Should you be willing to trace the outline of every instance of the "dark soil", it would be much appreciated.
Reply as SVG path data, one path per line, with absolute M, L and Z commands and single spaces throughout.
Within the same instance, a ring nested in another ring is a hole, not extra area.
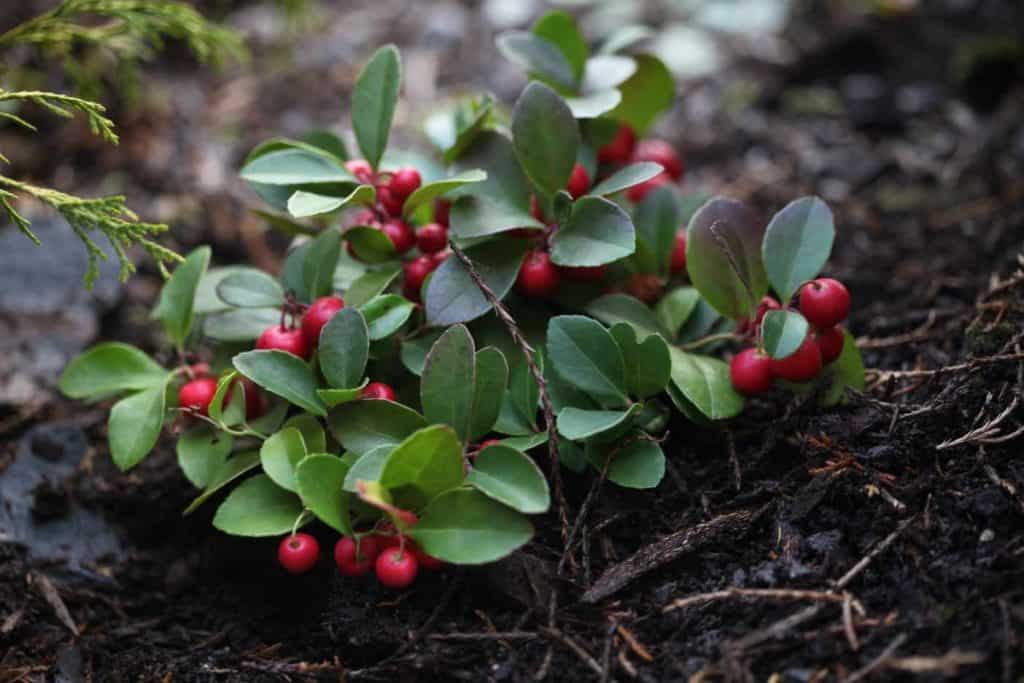
M 171 438 L 130 475 L 119 474 L 106 457 L 104 410 L 56 398 L 4 408 L 0 478 L 30 457 L 54 464 L 53 477 L 32 486 L 31 510 L 36 528 L 90 514 L 91 525 L 69 533 L 120 543 L 68 551 L 71 563 L 44 557 L 32 539 L 0 541 L 0 681 L 534 680 L 753 681 L 959 680 L 1024 681 L 1024 457 L 1024 94 L 1020 61 L 980 58 L 960 81 L 949 75 L 950 51 L 1021 27 L 1017 3 L 932 3 L 905 16 L 883 18 L 842 13 L 798 18 L 784 36 L 797 54 L 783 65 L 742 57 L 713 78 L 685 84 L 680 105 L 661 130 L 684 148 L 695 187 L 748 201 L 767 215 L 801 193 L 818 192 L 834 206 L 840 231 L 829 273 L 847 282 L 856 300 L 850 322 L 869 369 L 869 389 L 826 413 L 812 400 L 781 395 L 753 403 L 741 419 L 715 431 L 680 422 L 671 428 L 669 477 L 652 493 L 628 492 L 598 483 L 594 473 L 565 476 L 572 521 L 586 509 L 565 570 L 557 571 L 563 547 L 555 517 L 540 521 L 538 539 L 508 561 L 483 569 L 446 569 L 399 595 L 340 579 L 325 560 L 312 576 L 289 578 L 273 560 L 276 542 L 228 538 L 210 527 L 211 510 L 183 519 L 180 512 L 194 494 L 176 468 Z M 467 79 L 505 93 L 518 83 L 494 56 L 465 61 L 491 51 L 478 14 L 455 5 L 406 12 L 402 3 L 381 2 L 328 12 L 332 31 L 316 32 L 291 59 L 264 43 L 245 74 L 200 80 L 183 68 L 158 67 L 153 97 L 116 113 L 126 144 L 88 163 L 119 171 L 144 217 L 171 207 L 177 246 L 212 240 L 222 261 L 245 258 L 273 267 L 280 254 L 243 210 L 254 203 L 230 174 L 243 154 L 258 139 L 332 121 L 368 44 L 396 39 L 444 89 Z M 124 291 L 121 305 L 101 318 L 100 337 L 157 346 L 139 312 L 152 301 L 157 279 L 145 270 Z M 70 136 L 53 142 L 55 156 L 85 144 Z M 418 27 L 451 25 L 445 10 L 461 18 L 464 33 Z M 60 170 L 14 160 L 45 179 Z M 812 95 L 825 89 L 839 99 L 824 109 Z M 78 548 L 66 529 L 46 538 Z M 668 610 L 675 600 L 723 591 Z

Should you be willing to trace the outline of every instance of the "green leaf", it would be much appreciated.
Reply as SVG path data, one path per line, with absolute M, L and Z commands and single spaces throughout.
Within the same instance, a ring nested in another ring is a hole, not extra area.
M 679 287 L 668 292 L 655 306 L 655 315 L 661 324 L 669 333 L 669 340 L 677 339 L 682 326 L 687 322 L 700 300 L 700 294 L 692 287 Z
M 126 397 L 115 403 L 110 412 L 108 423 L 108 437 L 111 456 L 115 464 L 123 471 L 130 469 L 140 462 L 155 446 L 160 434 L 164 419 L 166 390 L 165 385 L 159 385 Z
M 421 377 L 426 357 L 433 345 L 443 332 L 443 329 L 431 329 L 423 332 L 414 338 L 403 340 L 401 347 L 400 356 L 403 364 L 411 373 Z
M 539 387 L 523 354 L 519 353 L 514 364 L 510 365 L 509 382 L 509 396 L 518 411 L 530 427 L 535 427 L 540 397 Z M 534 358 L 543 374 L 545 364 L 543 355 L 539 353 Z
M 282 430 L 292 428 L 298 430 L 302 437 L 307 453 L 317 453 L 326 452 L 327 448 L 325 432 L 318 418 L 310 414 L 302 413 L 289 418 L 281 427 Z
M 650 28 L 645 26 L 634 24 L 616 26 L 606 37 L 599 51 L 602 54 L 611 54 L 619 52 L 629 47 L 654 35 L 654 31 Z
M 359 386 L 347 389 L 318 389 L 317 394 L 328 408 L 332 408 L 338 405 L 359 399 L 362 391 L 370 381 L 367 377 Z
M 366 272 L 353 281 L 345 293 L 344 298 L 347 306 L 354 307 L 359 307 L 384 292 L 401 271 L 401 267 L 385 267 L 378 270 L 371 270 Z
M 637 230 L 638 242 L 646 246 L 651 262 L 642 264 L 643 270 L 667 277 L 669 273 L 670 259 L 675 246 L 676 233 L 684 226 L 681 202 L 676 192 L 670 187 L 660 187 L 652 191 L 639 203 L 634 211 L 633 220 Z
M 475 372 L 475 347 L 473 339 L 466 327 L 460 324 L 451 327 L 438 339 L 427 356 L 422 376 L 420 392 L 424 415 L 429 423 L 450 425 L 461 440 L 465 440 L 469 432 L 474 400 Z
M 598 196 L 611 195 L 651 179 L 663 172 L 663 167 L 659 164 L 651 162 L 639 162 L 625 166 L 600 182 L 591 189 L 588 194 Z
M 573 407 L 565 407 L 558 413 L 556 421 L 559 434 L 572 441 L 582 441 L 604 435 L 628 425 L 631 418 L 641 411 L 639 404 L 635 404 L 627 410 L 584 410 Z
M 529 183 L 519 162 L 510 139 L 498 131 L 487 130 L 480 133 L 465 149 L 455 162 L 454 168 L 458 173 L 481 169 L 487 174 L 486 180 L 466 188 L 465 193 L 475 196 L 484 196 L 491 200 L 525 213 L 528 209 L 530 193 Z M 461 196 L 465 191 L 458 189 L 451 194 Z
M 463 186 L 483 182 L 488 178 L 486 172 L 478 169 L 473 169 L 446 178 L 422 185 L 409 196 L 403 205 L 403 215 L 410 216 L 421 206 L 428 203 L 452 190 Z
M 600 197 L 586 196 L 573 203 L 571 216 L 566 224 L 557 231 L 551 241 L 551 258 L 557 265 L 572 266 L 595 266 L 610 263 L 632 254 L 635 248 L 635 231 L 629 216 L 622 208 L 610 201 Z
M 565 101 L 551 88 L 539 82 L 530 82 L 514 106 L 511 127 L 515 152 L 526 174 L 539 190 L 549 196 L 564 188 L 575 165 L 580 141 L 580 135 L 577 123 Z
M 224 461 L 213 475 L 209 477 L 209 481 L 204 491 L 190 503 L 188 507 L 183 511 L 183 515 L 190 514 L 226 486 L 244 474 L 259 466 L 259 455 L 255 452 L 247 452 L 238 454 Z
M 194 302 L 199 281 L 208 267 L 211 251 L 209 247 L 198 247 L 174 271 L 169 280 L 164 284 L 157 304 L 152 313 L 152 317 L 161 321 L 169 338 L 178 347 L 183 345 L 191 330 L 194 314 Z
M 548 440 L 547 431 L 523 436 L 517 436 L 500 439 L 500 443 L 521 452 L 526 452 L 543 445 L 547 444 Z
M 762 226 L 752 211 L 740 202 L 715 197 L 701 207 L 689 222 L 687 234 L 687 269 L 693 284 L 709 304 L 722 314 L 734 320 L 750 318 L 769 286 L 761 258 Z
M 194 299 L 193 311 L 194 315 L 204 315 L 226 310 L 230 307 L 223 302 L 216 293 L 216 288 L 223 279 L 236 272 L 248 270 L 247 266 L 224 266 L 209 268 L 200 279 Z
M 287 254 L 281 275 L 281 280 L 286 290 L 291 290 L 300 303 L 312 303 L 312 298 L 308 290 L 305 274 L 306 266 L 306 260 L 313 245 L 313 240 L 307 240 L 290 249 Z
M 426 426 L 427 422 L 421 415 L 410 408 L 395 402 L 383 400 L 359 400 L 337 406 L 331 410 L 328 416 L 328 429 L 346 450 L 362 454 L 380 446 L 396 446 L 412 433 Z
M 610 332 L 622 351 L 625 366 L 628 392 L 632 395 L 644 398 L 657 394 L 664 390 L 671 376 L 671 359 L 668 346 L 660 335 L 652 334 L 639 341 L 635 328 L 626 323 L 617 323 L 611 327 Z
M 142 390 L 165 385 L 171 374 L 139 349 L 126 344 L 110 342 L 92 347 L 72 360 L 62 372 L 59 382 L 59 389 L 71 399 L 98 398 L 124 391 Z
M 845 396 L 846 389 L 850 388 L 859 391 L 863 391 L 865 386 L 865 374 L 864 363 L 854 338 L 850 332 L 843 329 L 844 341 L 843 351 L 838 359 L 828 366 L 831 372 L 831 382 L 822 398 L 825 405 L 834 405 L 841 402 Z
M 527 32 L 519 31 L 511 31 L 499 35 L 496 40 L 496 45 L 501 53 L 510 61 L 529 72 L 530 74 L 567 90 L 575 90 L 576 82 L 572 65 L 559 48 L 554 43 Z
M 553 10 L 546 13 L 536 21 L 532 27 L 532 33 L 557 47 L 565 58 L 572 70 L 574 81 L 579 81 L 583 75 L 589 52 L 586 42 L 579 31 L 575 18 L 563 11 Z
M 359 308 L 366 320 L 370 340 L 375 341 L 387 338 L 402 327 L 415 309 L 415 304 L 400 296 L 392 294 L 387 294 L 376 297 Z
M 432 326 L 446 326 L 475 319 L 491 310 L 490 304 L 473 281 L 465 267 L 458 258 L 447 258 L 434 272 L 426 287 L 425 298 L 425 310 L 428 323 Z M 508 238 L 494 240 L 466 249 L 466 254 L 483 280 L 500 300 L 508 293 L 515 281 L 527 246 L 526 240 Z
M 296 468 L 295 475 L 299 494 L 303 504 L 320 520 L 343 535 L 351 536 L 353 532 L 349 518 L 349 500 L 351 496 L 343 490 L 343 483 L 349 468 L 339 457 L 330 454 L 316 453 L 308 456 L 301 461 Z
M 332 316 L 321 332 L 318 357 L 321 370 L 329 385 L 334 388 L 347 389 L 357 386 L 363 379 L 369 353 L 369 329 L 362 313 L 351 306 L 346 306 Z
M 280 427 L 284 420 L 290 407 L 288 402 L 273 397 L 270 399 L 271 407 L 261 416 L 249 421 L 249 427 L 258 433 L 265 434 L 269 434 L 274 432 Z
M 395 448 L 391 444 L 374 448 L 357 458 L 346 475 L 343 485 L 344 490 L 351 492 L 358 492 L 358 481 L 379 481 L 385 464 Z
M 475 354 L 475 381 L 473 395 L 472 417 L 467 440 L 475 440 L 490 432 L 498 419 L 506 392 L 508 377 L 508 365 L 501 351 L 493 347 L 486 347 Z
M 409 534 L 425 552 L 434 557 L 457 564 L 483 564 L 497 560 L 510 554 L 529 541 L 533 534 L 532 526 L 523 515 L 473 489 L 459 488 L 444 493 L 430 501 L 416 526 L 409 530 Z
M 489 497 L 514 509 L 525 514 L 539 514 L 547 511 L 550 505 L 550 496 L 548 484 L 542 472 L 533 460 L 521 452 L 506 445 L 490 445 L 477 455 L 473 468 L 466 477 L 466 482 Z
M 743 410 L 744 398 L 733 389 L 729 374 L 729 366 L 721 360 L 705 356 L 687 353 L 675 347 L 670 347 L 672 362 L 672 383 L 690 403 L 705 416 L 713 420 L 724 419 L 736 416 Z
M 796 352 L 806 338 L 809 332 L 809 325 L 805 317 L 796 311 L 782 310 L 771 310 L 766 313 L 762 325 L 762 338 L 765 351 L 774 359 L 786 358 Z
M 322 129 L 317 129 L 309 132 L 304 135 L 302 141 L 319 149 L 329 154 L 335 158 L 343 162 L 349 159 L 349 155 L 346 144 L 341 137 L 331 131 Z
M 610 118 L 623 122 L 631 126 L 638 136 L 643 136 L 656 118 L 672 106 L 675 95 L 675 85 L 671 73 L 661 60 L 651 55 L 642 54 L 633 57 L 636 63 L 636 70 L 631 77 L 619 86 L 623 99 L 619 106 L 609 114 Z
M 627 404 L 624 363 L 620 349 L 608 331 L 597 322 L 583 316 L 565 315 L 552 318 L 549 322 L 547 336 L 547 359 L 558 371 L 560 375 L 602 405 L 610 407 L 621 407 Z
M 236 309 L 210 315 L 204 319 L 203 328 L 204 335 L 214 340 L 226 342 L 253 342 L 269 327 L 280 323 L 281 311 L 276 308 L 261 308 L 259 309 Z
M 306 251 L 302 263 L 302 277 L 306 292 L 311 301 L 321 297 L 333 294 L 333 280 L 341 249 L 341 241 L 339 233 L 333 227 L 325 230 L 312 240 L 309 247 Z
M 186 431 L 179 439 L 176 445 L 176 452 L 179 466 L 186 477 L 194 486 L 201 489 L 207 487 L 217 472 L 223 465 L 231 451 L 233 444 L 233 436 L 221 433 L 208 424 L 201 424 Z
M 317 416 L 325 416 L 326 408 L 316 392 L 317 383 L 309 366 L 299 358 L 287 352 L 276 350 L 255 350 L 237 354 L 233 360 L 233 365 L 242 374 L 264 389 Z
M 527 228 L 543 229 L 545 225 L 523 209 L 513 208 L 484 196 L 466 196 L 461 198 L 450 208 L 450 228 L 452 236 L 463 239 L 471 239 L 496 234 L 514 229 Z
M 350 205 L 357 204 L 370 206 L 374 203 L 376 195 L 374 187 L 369 185 L 360 185 L 344 196 L 333 196 L 301 190 L 295 191 L 289 198 L 287 202 L 287 210 L 293 217 L 301 218 L 330 213 Z
M 586 95 L 565 98 L 566 104 L 576 119 L 593 119 L 601 116 L 614 109 L 621 102 L 622 96 L 618 90 L 608 89 Z
M 279 487 L 267 475 L 261 474 L 248 479 L 235 488 L 219 507 L 213 519 L 214 527 L 228 534 L 251 537 L 279 536 L 290 532 L 299 516 L 303 511 L 303 506 L 297 495 Z
M 386 45 L 376 51 L 357 78 L 352 97 L 352 125 L 358 145 L 364 157 L 376 170 L 386 148 L 401 82 L 400 55 L 395 45 Z
M 828 259 L 834 241 L 835 231 L 832 213 L 824 201 L 816 197 L 803 197 L 790 203 L 774 216 L 765 230 L 762 247 L 764 266 L 769 280 L 782 301 L 788 301 L 802 283 L 816 277 Z
M 632 57 L 616 55 L 598 55 L 587 60 L 582 82 L 582 92 L 590 93 L 619 87 L 637 72 L 638 66 L 636 61 Z
M 586 313 L 610 326 L 619 323 L 626 323 L 635 329 L 641 339 L 658 334 L 668 337 L 668 332 L 647 305 L 634 297 L 624 294 L 607 294 L 591 301 L 585 308 Z
M 317 233 L 316 229 L 302 223 L 293 220 L 285 215 L 259 209 L 250 209 L 251 213 L 267 222 L 268 226 L 285 236 L 289 237 L 306 236 L 311 236 Z M 273 188 L 283 190 L 282 194 L 287 192 L 288 188 Z
M 295 148 L 288 148 L 264 154 L 246 163 L 240 171 L 240 177 L 248 182 L 274 186 L 294 186 L 337 183 L 354 183 L 355 179 L 339 162 L 330 158 L 323 154 Z
M 393 499 L 398 506 L 409 509 L 420 509 L 439 494 L 461 484 L 463 479 L 463 461 L 461 441 L 454 431 L 446 425 L 434 425 L 417 431 L 395 448 L 385 463 L 380 476 L 380 484 L 392 493 Z
M 233 426 L 241 424 L 245 422 L 246 413 L 245 400 L 245 388 L 242 382 L 234 382 L 225 389 L 230 392 L 221 406 L 222 410 L 220 418 L 226 425 Z M 237 372 L 228 373 L 237 377 Z
M 378 228 L 367 226 L 354 226 L 345 230 L 342 234 L 342 238 L 351 244 L 357 258 L 366 263 L 379 263 L 396 259 L 397 253 L 391 240 Z
M 222 421 L 225 405 L 230 405 L 233 398 L 235 398 L 234 394 L 237 384 L 238 373 L 232 370 L 227 372 L 218 379 L 217 388 L 213 397 L 208 407 L 208 416 L 215 421 L 219 422 Z
M 262 271 L 252 268 L 248 268 L 232 273 L 220 281 L 216 288 L 217 297 L 230 306 L 244 308 L 257 308 L 280 307 L 284 302 L 284 292 L 277 280 Z
M 621 486 L 636 489 L 648 489 L 655 488 L 663 478 L 666 466 L 664 453 L 657 442 L 642 437 L 634 440 L 622 447 L 616 445 L 598 446 L 595 453 L 588 453 L 596 469 L 602 469 L 608 452 L 614 451 L 607 475 L 609 480 Z
M 262 445 L 260 451 L 260 458 L 263 471 L 278 486 L 289 491 L 297 492 L 297 485 L 295 479 L 295 467 L 307 454 L 305 443 L 299 430 L 294 428 L 285 428 L 269 437 Z

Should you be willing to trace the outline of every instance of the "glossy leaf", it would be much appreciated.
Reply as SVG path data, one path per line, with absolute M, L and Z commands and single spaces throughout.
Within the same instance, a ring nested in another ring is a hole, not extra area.
M 475 358 L 475 372 L 472 410 L 469 431 L 466 437 L 469 441 L 476 440 L 490 432 L 494 426 L 500 413 L 508 379 L 508 366 L 504 356 L 497 348 L 487 347 L 477 352 Z
M 254 268 L 247 268 L 233 273 L 221 280 L 216 288 L 217 296 L 223 301 L 233 307 L 250 308 L 257 308 L 280 307 L 284 302 L 284 292 L 279 282 L 269 275 Z
M 619 106 L 609 114 L 610 118 L 629 124 L 639 136 L 643 136 L 656 118 L 671 107 L 675 97 L 675 84 L 671 73 L 661 60 L 651 55 L 637 55 L 633 57 L 636 63 L 636 72 L 618 87 L 624 97 Z
M 566 407 L 559 412 L 556 420 L 559 434 L 572 441 L 581 441 L 605 435 L 614 430 L 618 430 L 628 425 L 630 420 L 640 411 L 640 405 L 633 405 L 629 410 L 584 410 L 573 407 Z
M 190 514 L 204 503 L 229 484 L 244 474 L 259 466 L 259 455 L 255 452 L 245 452 L 233 456 L 224 461 L 212 476 L 203 492 L 192 501 L 183 511 L 183 515 Z
M 660 187 L 649 193 L 634 209 L 633 219 L 637 234 L 638 242 L 644 246 L 650 262 L 641 264 L 644 271 L 653 272 L 664 277 L 668 277 L 671 255 L 674 248 L 677 231 L 685 229 L 681 202 L 676 192 L 671 187 Z M 638 254 L 642 251 L 638 247 Z
M 528 210 L 530 191 L 529 182 L 519 162 L 511 140 L 499 131 L 487 130 L 479 133 L 455 161 L 454 168 L 459 173 L 480 169 L 487 174 L 486 180 L 452 192 L 452 197 L 467 194 L 485 197 L 504 206 L 523 212 Z
M 595 266 L 610 263 L 632 254 L 635 248 L 635 234 L 632 222 L 624 210 L 613 202 L 599 197 L 587 196 L 574 202 L 570 218 L 555 234 L 551 241 L 551 258 L 557 265 L 572 266 Z
M 362 261 L 368 263 L 379 263 L 397 258 L 397 253 L 391 240 L 378 228 L 367 226 L 354 226 L 342 232 L 342 238 L 351 244 L 356 256 Z
M 435 342 L 445 330 L 442 329 L 431 329 L 423 332 L 412 338 L 402 341 L 400 355 L 403 366 L 416 376 L 421 376 L 427 355 Z
M 448 258 L 434 272 L 426 288 L 424 306 L 428 323 L 432 326 L 446 326 L 475 319 L 491 310 L 491 305 L 473 281 L 468 271 L 458 258 Z M 509 238 L 494 240 L 466 249 L 466 254 L 483 280 L 499 299 L 503 299 L 514 283 L 527 245 L 524 240 Z
M 355 179 L 339 162 L 330 158 L 323 154 L 296 148 L 285 148 L 259 156 L 247 162 L 240 171 L 240 177 L 249 182 L 265 185 L 278 186 L 293 186 L 338 183 L 354 183 Z
M 781 300 L 788 301 L 802 283 L 816 277 L 826 262 L 831 251 L 835 235 L 835 229 L 831 209 L 818 197 L 803 197 L 788 204 L 771 219 L 765 231 L 762 247 L 764 265 L 769 281 Z
M 130 469 L 140 462 L 153 448 L 156 444 L 162 428 L 165 411 L 165 385 L 162 384 L 128 396 L 115 403 L 110 412 L 108 423 L 108 438 L 111 456 L 115 464 L 123 471 Z
M 239 383 L 237 381 L 238 375 L 237 371 L 230 370 L 218 379 L 217 388 L 207 410 L 208 416 L 213 420 L 218 422 L 222 421 L 225 407 L 233 402 L 235 390 Z
M 359 386 L 346 389 L 318 389 L 317 393 L 328 409 L 339 405 L 359 399 L 362 391 L 369 382 L 367 377 Z
M 843 401 L 847 387 L 856 391 L 863 391 L 865 387 L 865 366 L 859 350 L 856 345 L 856 341 L 850 332 L 843 329 L 844 341 L 843 351 L 838 359 L 828 366 L 831 373 L 831 381 L 823 397 L 824 405 L 834 405 Z
M 611 88 L 586 95 L 565 97 L 565 102 L 576 119 L 593 119 L 601 116 L 612 110 L 620 104 L 623 95 L 617 90 Z
M 333 294 L 333 280 L 341 249 L 341 240 L 338 232 L 332 228 L 327 228 L 312 240 L 302 262 L 302 277 L 306 292 L 310 301 Z
M 344 491 L 342 486 L 349 468 L 341 459 L 333 455 L 322 453 L 314 453 L 305 458 L 296 466 L 295 475 L 299 494 L 303 504 L 320 520 L 343 535 L 351 536 L 353 532 L 349 517 L 349 502 L 350 494 Z
M 452 236 L 465 239 L 482 237 L 521 228 L 530 228 L 543 229 L 544 225 L 523 209 L 513 208 L 484 196 L 468 196 L 460 198 L 450 209 L 450 228 Z
M 594 448 L 594 452 L 589 454 L 595 467 L 600 470 L 604 465 L 604 460 L 610 452 L 613 456 L 606 475 L 609 480 L 621 486 L 636 489 L 650 489 L 656 487 L 663 479 L 666 467 L 664 453 L 657 442 L 641 437 L 633 440 L 624 446 L 616 444 Z
M 711 357 L 688 353 L 672 346 L 670 350 L 672 361 L 672 383 L 687 400 L 706 417 L 713 420 L 725 419 L 736 416 L 743 410 L 744 399 L 732 386 L 729 374 L 729 366 L 722 361 Z
M 549 321 L 547 337 L 547 360 L 558 369 L 559 374 L 602 405 L 609 407 L 621 407 L 627 404 L 624 363 L 621 352 L 608 331 L 596 321 L 582 316 L 566 315 L 553 318 Z
M 580 135 L 577 123 L 566 103 L 553 89 L 539 82 L 530 82 L 518 99 L 513 110 L 511 127 L 515 152 L 526 174 L 539 190 L 549 196 L 564 188 L 575 165 L 580 141 Z
M 317 416 L 326 415 L 326 408 L 316 392 L 317 383 L 309 366 L 299 358 L 287 352 L 276 350 L 255 350 L 237 354 L 233 360 L 234 367 L 242 374 L 264 389 Z
M 321 370 L 329 385 L 334 388 L 347 389 L 357 386 L 363 380 L 369 353 L 370 331 L 362 313 L 352 306 L 346 306 L 332 316 L 321 332 L 318 357 Z
M 563 88 L 571 90 L 575 87 L 576 81 L 571 63 L 556 45 L 545 39 L 527 32 L 513 31 L 499 35 L 496 44 L 500 52 L 509 60 L 537 77 Z
M 434 425 L 415 432 L 393 450 L 385 463 L 380 476 L 380 484 L 392 493 L 395 502 L 400 508 L 419 509 L 441 493 L 459 485 L 463 479 L 462 441 L 448 425 Z
M 796 352 L 806 338 L 809 332 L 809 325 L 805 317 L 796 311 L 782 310 L 771 310 L 766 313 L 762 325 L 762 339 L 765 351 L 774 359 L 786 358 Z
M 663 172 L 663 167 L 659 164 L 651 162 L 636 162 L 622 168 L 600 182 L 591 189 L 588 194 L 598 196 L 610 195 L 647 181 Z
M 360 185 L 344 196 L 334 196 L 302 190 L 295 191 L 289 198 L 287 202 L 287 210 L 293 217 L 301 218 L 330 213 L 345 207 L 357 204 L 369 206 L 374 203 L 376 195 L 374 187 L 369 185 Z
M 610 328 L 610 332 L 622 352 L 626 373 L 627 389 L 629 394 L 643 398 L 661 393 L 668 383 L 671 375 L 671 359 L 668 346 L 661 335 L 653 334 L 639 338 L 635 328 L 627 323 L 617 323 Z
M 301 413 L 290 418 L 282 424 L 281 429 L 294 428 L 300 432 L 307 453 L 317 453 L 326 452 L 327 448 L 325 432 L 318 417 L 305 413 Z
M 475 347 L 473 339 L 464 325 L 453 325 L 436 341 L 426 359 L 422 375 L 420 393 L 424 415 L 429 423 L 450 425 L 460 440 L 465 440 L 470 430 L 474 397 L 475 375 Z
M 618 87 L 624 83 L 637 72 L 637 62 L 632 57 L 616 55 L 597 55 L 587 61 L 582 81 L 582 92 L 595 92 Z
M 679 287 L 668 292 L 655 306 L 655 315 L 659 322 L 669 333 L 668 339 L 672 341 L 678 338 L 680 330 L 694 312 L 700 300 L 700 294 L 692 287 Z
M 407 532 L 427 554 L 440 559 L 459 564 L 482 564 L 495 561 L 510 554 L 530 540 L 534 531 L 528 520 L 521 514 L 473 489 L 459 488 L 444 493 L 431 500 L 424 511 L 418 524 Z
M 73 359 L 62 372 L 59 382 L 60 391 L 72 399 L 99 398 L 123 391 L 142 390 L 165 385 L 170 373 L 139 349 L 123 343 L 109 342 L 92 347 Z
M 209 424 L 200 424 L 186 431 L 178 440 L 176 446 L 176 453 L 179 466 L 186 477 L 194 486 L 201 489 L 207 487 L 227 459 L 233 445 L 233 436 L 217 431 Z
M 343 296 L 347 306 L 354 307 L 359 307 L 368 302 L 375 297 L 383 293 L 395 279 L 402 270 L 398 267 L 383 267 L 376 270 L 369 270 L 354 280 Z
M 385 294 L 376 297 L 370 301 L 362 305 L 360 309 L 366 320 L 370 340 L 375 341 L 387 338 L 400 329 L 410 317 L 415 308 L 415 304 L 400 296 L 392 294 Z
M 194 316 L 194 302 L 199 281 L 208 267 L 211 251 L 209 247 L 199 247 L 189 254 L 183 263 L 177 266 L 169 279 L 162 288 L 158 302 L 152 313 L 152 317 L 161 321 L 168 336 L 176 346 L 182 346 L 190 333 Z
M 236 309 L 210 315 L 205 318 L 203 325 L 203 333 L 208 337 L 215 340 L 226 342 L 253 342 L 269 327 L 280 323 L 281 310 L 274 308 L 260 308 L 258 309 Z
M 317 129 L 306 133 L 303 137 L 302 142 L 313 146 L 329 154 L 335 158 L 344 162 L 350 158 L 347 147 L 343 139 L 333 132 L 325 129 Z
M 357 458 L 351 466 L 343 483 L 344 490 L 357 493 L 359 481 L 379 481 L 385 464 L 394 448 L 391 444 L 374 448 Z
M 260 458 L 263 471 L 278 486 L 289 491 L 297 492 L 297 484 L 295 480 L 295 467 L 307 454 L 305 443 L 299 430 L 294 428 L 285 428 L 269 437 L 262 445 L 260 451 Z
M 626 323 L 635 329 L 641 340 L 651 335 L 660 334 L 668 337 L 668 332 L 647 305 L 634 297 L 624 294 L 607 294 L 591 301 L 585 308 L 586 313 L 610 326 L 619 323 Z
M 535 22 L 531 29 L 533 34 L 551 43 L 556 46 L 571 66 L 574 78 L 577 82 L 582 77 L 589 53 L 589 49 L 577 26 L 575 18 L 566 12 L 558 10 L 553 10 L 547 12 Z
M 487 179 L 487 173 L 477 168 L 422 185 L 409 196 L 403 205 L 403 214 L 410 217 L 418 208 L 451 191 L 464 186 L 482 182 Z
M 550 505 L 550 494 L 547 482 L 542 472 L 533 460 L 521 452 L 506 445 L 490 445 L 478 454 L 470 471 L 466 478 L 466 482 L 489 497 L 525 514 L 539 514 L 547 511 Z
M 363 156 L 374 169 L 378 167 L 387 145 L 400 87 L 401 73 L 399 52 L 394 45 L 386 45 L 377 50 L 362 70 L 356 81 L 352 96 L 352 124 L 356 139 Z
M 508 437 L 500 440 L 501 444 L 525 453 L 548 443 L 547 431 L 523 436 Z
M 267 475 L 261 474 L 245 480 L 225 499 L 218 509 L 213 520 L 214 527 L 228 534 L 252 537 L 280 536 L 290 532 L 299 516 L 303 511 L 303 506 L 297 495 L 279 487 Z
M 411 434 L 427 425 L 426 421 L 421 415 L 410 408 L 399 403 L 383 400 L 360 400 L 343 404 L 331 409 L 328 418 L 328 429 L 345 449 L 362 455 L 379 446 L 396 446 Z

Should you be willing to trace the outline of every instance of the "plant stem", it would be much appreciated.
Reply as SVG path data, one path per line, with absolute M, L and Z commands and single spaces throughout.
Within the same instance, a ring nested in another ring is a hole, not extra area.
M 743 336 L 731 333 L 720 333 L 711 335 L 680 346 L 683 351 L 691 351 L 716 342 L 742 339 Z

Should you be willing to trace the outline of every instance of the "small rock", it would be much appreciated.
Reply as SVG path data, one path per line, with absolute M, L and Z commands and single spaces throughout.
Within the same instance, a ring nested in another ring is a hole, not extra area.
M 995 538 L 995 532 L 991 529 L 986 528 L 981 534 L 979 538 L 979 543 L 987 543 L 992 542 Z

